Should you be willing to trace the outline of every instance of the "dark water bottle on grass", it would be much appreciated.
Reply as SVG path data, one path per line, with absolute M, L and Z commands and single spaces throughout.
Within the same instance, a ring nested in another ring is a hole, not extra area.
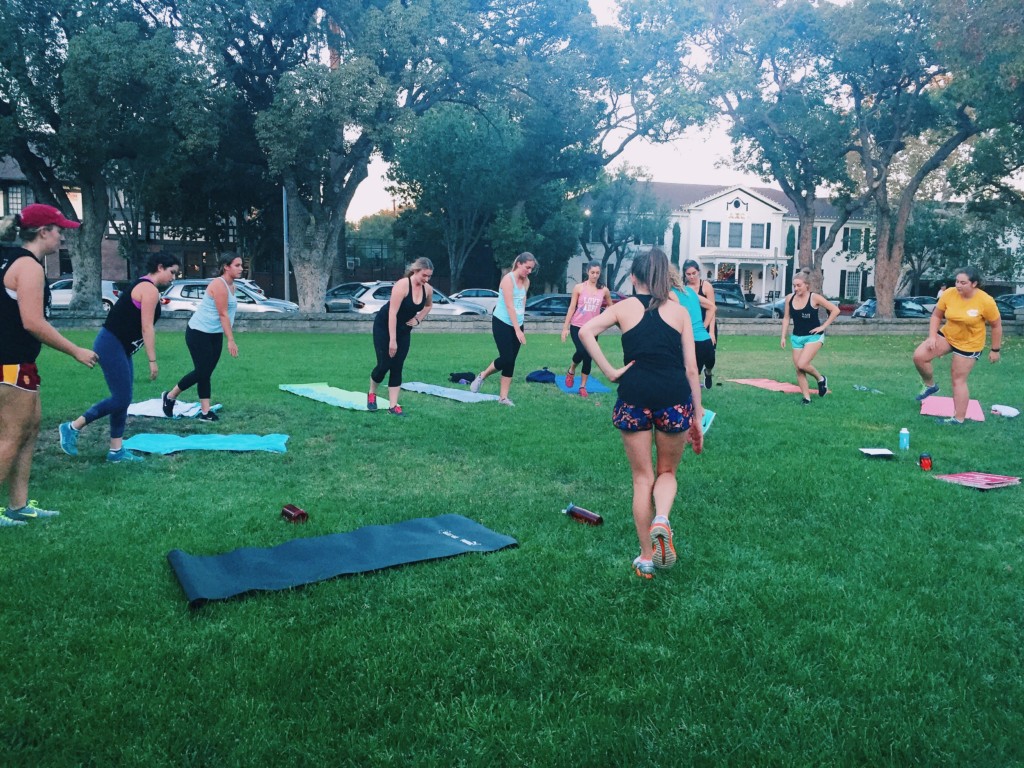
M 603 518 L 598 514 L 577 506 L 571 503 L 561 512 L 576 521 L 595 526 L 603 524 Z

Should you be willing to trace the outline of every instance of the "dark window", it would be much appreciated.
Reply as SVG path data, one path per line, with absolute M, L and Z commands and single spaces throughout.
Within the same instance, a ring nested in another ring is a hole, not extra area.
M 742 248 L 742 237 L 743 227 L 742 223 L 736 223 L 734 222 L 729 224 L 729 241 L 728 246 L 731 248 Z

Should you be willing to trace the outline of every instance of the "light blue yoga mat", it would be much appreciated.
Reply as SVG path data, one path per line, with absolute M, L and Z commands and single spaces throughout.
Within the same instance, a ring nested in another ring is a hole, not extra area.
M 183 436 L 168 434 L 153 434 L 143 433 L 134 435 L 123 442 L 123 448 L 133 451 L 164 455 L 187 450 L 233 451 L 238 452 L 260 451 L 279 453 L 285 453 L 288 435 L 280 434 L 257 435 L 249 434 L 202 434 Z
M 368 526 L 349 532 L 297 539 L 269 548 L 240 548 L 220 555 L 198 556 L 176 549 L 168 553 L 168 560 L 192 608 L 211 600 L 220 600 L 254 591 L 273 591 L 304 585 L 343 575 L 375 571 L 395 566 L 471 553 L 486 553 L 518 545 L 515 539 L 492 531 L 474 521 L 459 515 L 448 514 L 435 517 L 412 519 L 390 525 Z
M 329 385 L 325 382 L 320 383 L 298 384 L 283 384 L 278 386 L 280 390 L 338 407 L 355 410 L 366 411 L 366 393 L 353 392 L 340 389 Z
M 424 394 L 431 395 L 466 403 L 473 403 L 500 400 L 497 395 L 490 394 L 474 393 L 470 391 L 428 384 L 421 382 L 409 382 L 401 384 L 401 389 Z
M 566 387 L 564 379 L 566 375 L 562 374 L 556 375 L 555 383 L 562 392 L 569 394 L 579 394 L 579 390 L 581 381 L 581 377 L 578 372 L 574 380 L 574 386 L 571 388 Z M 591 374 L 588 379 L 586 387 L 588 394 L 602 393 L 606 393 L 611 391 L 608 386 Z

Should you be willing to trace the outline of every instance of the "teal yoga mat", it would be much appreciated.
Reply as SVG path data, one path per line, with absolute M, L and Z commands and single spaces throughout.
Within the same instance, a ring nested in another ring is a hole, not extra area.
M 269 548 L 242 548 L 218 555 L 193 555 L 178 549 L 169 552 L 167 558 L 192 608 L 209 601 L 226 599 L 254 591 L 275 591 L 309 584 L 343 575 L 369 572 L 406 564 L 467 554 L 492 552 L 517 545 L 517 541 L 460 515 L 447 514 L 434 517 L 412 519 L 389 525 L 366 526 L 349 532 L 297 539 Z

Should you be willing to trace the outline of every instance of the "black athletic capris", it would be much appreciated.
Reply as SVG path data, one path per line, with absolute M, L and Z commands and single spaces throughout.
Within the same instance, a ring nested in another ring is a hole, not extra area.
M 378 365 L 371 371 L 371 379 L 378 384 L 383 382 L 385 374 L 389 374 L 388 387 L 400 387 L 402 383 L 403 366 L 410 348 L 411 332 L 398 331 L 396 335 L 397 350 L 394 357 L 389 357 L 390 332 L 386 325 L 382 328 L 379 324 L 375 323 L 373 331 L 373 341 Z M 382 311 L 388 310 L 386 306 Z
M 211 376 L 222 354 L 224 333 L 208 333 L 187 327 L 185 334 L 186 344 L 193 361 L 194 369 L 180 379 L 177 385 L 182 393 L 196 384 L 199 399 L 209 399 L 211 395 Z
M 588 376 L 591 374 L 592 366 L 592 359 L 579 337 L 580 328 L 571 324 L 570 329 L 570 335 L 576 350 L 572 358 L 573 365 L 578 365 L 582 362 L 581 373 Z
M 515 362 L 521 346 L 514 327 L 502 321 L 496 317 L 492 317 L 492 334 L 498 350 L 498 356 L 493 362 L 494 367 L 501 372 L 502 377 L 511 378 L 514 374 Z

